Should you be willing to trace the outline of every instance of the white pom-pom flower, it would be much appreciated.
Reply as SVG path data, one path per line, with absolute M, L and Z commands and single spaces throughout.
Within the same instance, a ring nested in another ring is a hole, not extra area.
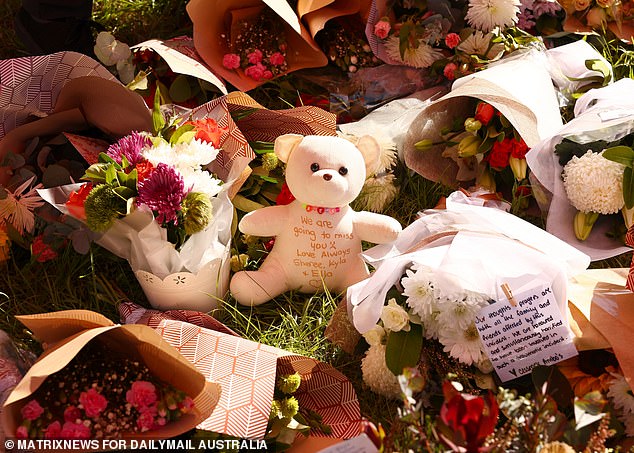
M 623 191 L 623 177 L 624 165 L 608 160 L 602 156 L 603 152 L 597 154 L 589 150 L 581 157 L 574 156 L 565 166 L 562 174 L 564 187 L 569 201 L 577 210 L 585 213 L 594 212 L 601 214 L 611 214 L 616 213 L 624 206 Z
M 362 360 L 361 365 L 363 380 L 370 389 L 376 393 L 392 398 L 398 398 L 401 392 L 397 377 L 388 369 L 385 360 L 386 347 L 379 343 L 371 346 Z

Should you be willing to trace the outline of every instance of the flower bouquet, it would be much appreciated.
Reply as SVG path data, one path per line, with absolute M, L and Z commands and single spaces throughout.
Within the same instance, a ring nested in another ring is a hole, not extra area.
M 208 0 L 196 0 L 188 3 L 187 10 L 194 25 L 193 39 L 197 51 L 209 67 L 234 86 L 243 91 L 247 91 L 279 76 L 302 68 L 323 66 L 327 64 L 327 59 L 312 38 L 291 7 L 285 2 L 263 2 L 259 0 L 252 0 L 248 2 L 212 2 Z M 215 8 L 208 8 L 213 3 Z
M 596 32 L 604 34 L 609 30 L 613 35 L 626 42 L 631 43 L 634 35 L 634 28 L 631 22 L 634 15 L 634 3 L 629 0 L 622 1 L 608 0 L 564 0 L 560 2 L 566 13 L 566 17 L 563 24 L 564 31 L 578 33 L 587 33 Z
M 205 382 L 204 377 L 172 347 L 168 345 L 149 327 L 137 325 L 124 326 L 116 325 L 94 312 L 78 310 L 18 317 L 43 342 L 52 344 L 30 369 L 9 396 L 3 408 L 2 421 L 5 432 L 11 437 L 35 439 L 82 439 L 165 438 L 184 433 L 209 416 L 218 401 L 220 390 L 219 385 Z
M 445 361 L 451 360 L 457 370 L 474 365 L 483 372 L 490 373 L 494 367 L 501 380 L 506 381 L 527 373 L 534 363 L 542 363 L 537 350 L 531 351 L 528 340 L 513 343 L 516 333 L 508 333 L 521 325 L 501 324 L 520 321 L 525 332 L 517 335 L 554 336 L 550 321 L 557 325 L 561 358 L 577 354 L 569 336 L 566 310 L 568 277 L 586 269 L 590 259 L 565 243 L 523 220 L 498 209 L 470 205 L 462 192 L 454 192 L 446 201 L 447 210 L 427 210 L 420 218 L 407 228 L 394 244 L 374 247 L 363 254 L 366 261 L 377 268 L 371 277 L 347 289 L 347 301 L 352 323 L 370 345 L 362 366 L 366 383 L 376 391 L 393 396 L 398 396 L 398 381 L 396 377 L 406 367 L 417 367 L 427 354 L 433 363 L 440 348 Z M 547 306 L 552 319 L 546 323 L 521 319 L 527 312 L 528 302 L 536 288 L 549 288 L 552 293 L 549 304 L 542 300 L 544 314 Z M 510 363 L 505 352 L 509 343 L 520 349 Z M 496 315 L 503 311 L 508 317 L 496 325 Z M 477 273 L 465 272 L 465 269 L 479 269 Z M 534 343 L 546 346 L 542 341 Z
M 632 96 L 634 85 L 630 79 L 623 79 L 603 88 L 591 90 L 579 98 L 575 105 L 575 117 L 550 138 L 538 144 L 526 157 L 533 176 L 545 191 L 543 198 L 551 198 L 543 207 L 548 210 L 546 227 L 548 231 L 587 254 L 594 260 L 600 260 L 626 252 L 630 249 L 624 246 L 623 236 L 631 224 L 632 190 L 630 186 L 633 131 L 634 120 L 631 111 L 634 101 Z
M 461 78 L 454 82 L 451 92 L 427 106 L 410 125 L 404 145 L 404 160 L 408 166 L 426 178 L 453 187 L 468 181 L 482 182 L 491 179 L 487 169 L 505 169 L 512 151 L 514 159 L 515 179 L 524 178 L 522 158 L 527 150 L 552 133 L 562 124 L 556 94 L 549 74 L 543 65 L 544 54 L 535 49 L 503 60 L 481 71 Z M 491 187 L 490 183 L 484 182 L 486 186 Z
M 221 135 L 225 132 L 212 117 L 179 123 L 176 118 L 173 123 L 160 124 L 161 133 L 155 136 L 135 132 L 123 138 L 99 155 L 99 162 L 89 167 L 84 178 L 90 182 L 41 191 L 42 196 L 61 210 L 82 221 L 94 232 L 99 234 L 97 242 L 117 255 L 128 259 L 150 302 L 157 308 L 187 308 L 209 311 L 217 306 L 217 300 L 223 297 L 227 288 L 229 243 L 232 208 L 227 192 L 227 185 L 211 175 L 207 168 L 218 155 Z

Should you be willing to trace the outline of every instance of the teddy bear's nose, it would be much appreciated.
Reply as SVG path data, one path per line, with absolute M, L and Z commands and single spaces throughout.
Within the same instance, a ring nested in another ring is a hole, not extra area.
M 326 174 L 323 174 L 323 179 L 327 181 L 330 181 L 332 179 L 332 175 L 328 173 L 324 173 Z

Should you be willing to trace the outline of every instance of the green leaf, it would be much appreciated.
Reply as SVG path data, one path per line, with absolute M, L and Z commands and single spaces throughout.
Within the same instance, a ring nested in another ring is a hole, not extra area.
M 42 182 L 45 187 L 53 187 L 60 186 L 65 184 L 69 184 L 71 180 L 69 171 L 61 165 L 56 164 L 52 164 L 47 167 L 44 171 L 42 177 Z
M 92 164 L 86 171 L 82 179 L 91 181 L 97 183 L 106 183 L 106 170 L 109 166 L 109 164 L 103 163 Z
M 154 98 L 154 102 L 152 114 L 153 125 L 154 133 L 158 135 L 165 125 L 165 120 L 160 110 L 161 102 L 161 97 L 159 85 L 157 84 Z
M 132 198 L 136 195 L 136 191 L 133 190 L 125 186 L 118 186 L 113 189 L 115 193 L 116 193 L 123 199 L 127 201 L 128 200 Z
M 574 411 L 576 424 L 575 429 L 579 430 L 594 423 L 604 417 L 606 415 L 601 412 L 606 402 L 599 391 L 594 391 L 587 394 L 582 398 L 576 399 L 574 406 Z
M 264 181 L 269 182 L 275 184 L 279 181 L 275 178 L 269 176 L 263 175 L 259 177 Z
M 114 166 L 110 165 L 106 168 L 105 175 L 106 183 L 111 185 L 116 181 L 118 182 L 117 176 L 117 172 Z
M 138 176 L 138 172 L 136 168 L 126 175 L 126 179 L 124 185 L 132 190 L 136 193 L 137 189 Z
M 601 59 L 590 59 L 585 61 L 585 64 L 588 69 L 600 72 L 604 79 L 604 84 L 610 83 L 611 77 L 611 73 L 609 65 Z
M 144 90 L 148 89 L 148 74 L 144 71 L 139 71 L 136 75 L 132 81 L 125 86 L 132 91 L 139 90 Z
M 193 132 L 195 127 L 191 124 L 184 124 L 176 129 L 170 138 L 170 144 L 174 144 L 182 142 L 188 142 L 195 137 L 195 131 L 193 134 L 189 134 L 183 137 L 186 133 Z
M 623 194 L 625 205 L 627 209 L 631 209 L 634 205 L 634 186 L 633 169 L 630 167 L 625 167 L 623 175 Z
M 389 370 L 396 376 L 402 374 L 404 368 L 417 366 L 420 358 L 423 342 L 423 337 L 422 326 L 410 323 L 410 331 L 389 332 L 386 347 L 386 364 Z
M 188 81 L 187 77 L 181 74 L 176 77 L 173 82 L 170 86 L 169 91 L 169 95 L 174 102 L 184 102 L 192 97 L 192 91 Z
M 170 140 L 170 143 L 174 144 L 181 143 L 188 143 L 192 141 L 195 137 L 196 135 L 196 131 L 192 130 L 188 131 L 187 131 L 182 134 L 176 139 L 174 139 L 174 135 L 173 134 Z
M 621 164 L 631 168 L 634 162 L 634 150 L 627 146 L 615 146 L 607 149 L 603 153 L 603 157 L 607 159 Z

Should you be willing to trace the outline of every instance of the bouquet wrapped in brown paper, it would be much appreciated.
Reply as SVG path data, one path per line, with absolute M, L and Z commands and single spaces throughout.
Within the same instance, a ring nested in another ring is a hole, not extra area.
M 7 437 L 30 438 L 170 438 L 188 431 L 210 415 L 220 398 L 220 386 L 206 381 L 203 375 L 181 355 L 150 328 L 142 325 L 116 325 L 106 318 L 96 313 L 82 310 L 22 316 L 18 318 L 45 345 L 45 351 L 8 397 L 3 409 L 2 425 Z M 49 388 L 51 380 L 55 382 L 55 389 Z M 129 404 L 130 410 L 121 410 Z
M 327 64 L 327 58 L 314 41 L 291 7 L 283 0 L 270 0 L 266 2 L 259 0 L 242 1 L 192 0 L 187 4 L 187 11 L 193 23 L 193 35 L 195 47 L 200 55 L 211 69 L 234 86 L 243 91 L 248 91 L 276 77 L 302 68 L 319 67 Z

